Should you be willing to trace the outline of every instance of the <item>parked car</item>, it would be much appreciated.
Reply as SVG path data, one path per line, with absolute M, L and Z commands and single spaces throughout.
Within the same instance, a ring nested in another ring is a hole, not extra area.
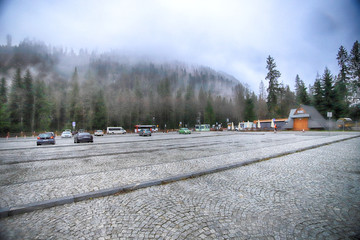
M 98 130 L 94 131 L 94 136 L 103 136 L 104 134 L 103 130 Z
M 151 136 L 151 131 L 148 129 L 142 129 L 138 131 L 140 137 L 141 136 Z
M 113 134 L 126 134 L 126 130 L 121 127 L 107 127 L 107 131 L 106 132 L 108 135 Z
M 55 142 L 55 134 L 52 132 L 44 132 L 46 133 L 41 133 L 37 138 L 37 145 L 49 144 L 53 144 L 54 146 Z
M 74 143 L 87 142 L 93 142 L 93 137 L 90 133 L 86 132 L 80 132 L 74 135 Z
M 72 133 L 69 131 L 63 131 L 61 135 L 61 138 L 71 138 L 72 137 Z
M 354 125 L 355 125 L 351 118 L 341 118 L 337 120 L 336 124 L 338 128 L 338 129 L 345 130 L 351 130 Z
M 191 131 L 187 128 L 180 128 L 179 130 L 179 134 L 191 134 Z

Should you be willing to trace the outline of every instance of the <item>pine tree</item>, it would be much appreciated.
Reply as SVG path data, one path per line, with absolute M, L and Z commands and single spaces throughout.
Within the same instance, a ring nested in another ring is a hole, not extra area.
M 48 93 L 46 84 L 41 80 L 37 80 L 34 85 L 34 109 L 35 107 L 34 116 L 34 127 L 36 130 L 43 131 L 49 131 L 51 120 L 51 116 L 52 104 L 49 100 L 49 95 Z
M 184 111 L 185 107 L 183 97 L 182 98 L 184 89 L 181 88 L 177 90 L 176 97 L 174 104 L 174 108 L 175 120 L 176 124 L 180 124 L 180 121 L 182 124 L 182 126 L 185 126 L 184 119 Z M 178 126 L 181 127 L 180 125 Z
M 160 83 L 158 87 L 159 101 L 158 107 L 159 109 L 159 120 L 161 127 L 165 127 L 166 124 L 166 128 L 173 127 L 176 125 L 174 121 L 171 120 L 172 116 L 174 116 L 172 106 L 173 106 L 172 102 L 171 93 L 171 84 L 169 79 L 165 77 Z
M 338 63 L 340 70 L 337 79 L 335 83 L 334 89 L 336 97 L 336 102 L 335 106 L 336 116 L 339 117 L 344 117 L 348 114 L 349 100 L 349 86 L 348 88 L 350 76 L 349 75 L 349 59 L 348 54 L 346 50 L 342 45 L 339 49 L 337 56 Z
M 304 82 L 300 79 L 299 75 L 296 75 L 295 81 L 295 85 L 296 101 L 297 105 L 304 104 L 306 105 L 310 104 L 310 99 L 307 92 L 307 89 Z
M 321 83 L 321 78 L 318 74 L 314 84 L 313 89 L 313 100 L 312 105 L 322 114 L 323 114 L 325 110 L 324 111 L 323 101 L 324 103 L 323 96 L 323 91 Z
M 351 120 L 355 120 L 359 121 L 360 119 L 360 103 L 356 103 L 358 104 L 354 104 L 350 106 L 349 111 L 349 116 L 353 119 Z
M 353 45 L 352 49 L 350 53 L 350 57 L 349 70 L 351 74 L 351 76 L 353 91 L 354 94 L 357 98 L 360 97 L 360 45 L 358 41 L 356 41 Z
M 235 113 L 235 118 L 240 120 L 244 118 L 245 101 L 245 97 L 247 93 L 247 89 L 241 84 L 237 84 L 234 88 L 234 95 L 235 108 L 234 108 L 236 112 Z M 227 114 L 229 114 L 228 112 Z
M 24 130 L 27 131 L 31 131 L 31 133 L 34 129 L 33 122 L 34 99 L 33 84 L 32 76 L 29 70 L 27 70 L 24 79 L 24 89 L 25 93 L 24 100 Z
M 322 77 L 323 99 L 323 109 L 322 107 L 323 113 L 322 111 L 323 116 L 326 116 L 326 112 L 334 112 L 335 110 L 335 102 L 336 98 L 335 94 L 333 80 L 334 82 L 333 77 L 329 69 L 326 67 L 324 71 L 324 73 Z
M 9 98 L 9 112 L 10 116 L 11 130 L 14 132 L 18 132 L 23 131 L 24 98 L 24 88 L 20 68 L 18 68 L 13 78 Z
M 245 121 L 249 121 L 251 122 L 255 120 L 256 118 L 255 111 L 255 106 L 254 101 L 256 98 L 255 94 L 253 93 L 250 95 L 249 91 L 246 95 L 245 103 L 244 114 L 244 119 Z
M 101 90 L 99 90 L 95 98 L 94 105 L 93 110 L 94 108 L 94 118 L 92 122 L 93 124 L 92 128 L 95 129 L 105 129 L 107 125 L 107 111 L 105 103 L 103 91 Z
M 278 83 L 277 94 L 276 99 L 277 97 L 276 111 L 274 116 L 279 117 L 283 117 L 283 109 L 285 93 L 286 90 L 284 85 L 282 81 L 279 85 Z
M 75 68 L 72 78 L 71 85 L 72 83 L 70 94 L 69 113 L 71 121 L 74 121 L 75 119 L 75 110 L 77 102 L 77 101 L 79 98 L 79 90 L 78 77 L 77 68 Z
M 6 104 L 0 104 L 0 133 L 2 136 L 6 136 L 6 135 L 10 130 L 10 119 L 8 109 Z
M 198 112 L 200 112 L 200 116 L 201 116 L 200 122 L 209 123 L 205 121 L 205 108 L 207 107 L 208 103 L 207 101 L 208 99 L 206 92 L 204 91 L 202 87 L 201 87 L 198 94 L 198 99 L 197 103 L 198 107 Z
M 83 122 L 83 110 L 82 103 L 80 95 L 79 80 L 77 68 L 75 68 L 72 78 L 72 83 L 70 95 L 69 109 L 69 113 L 70 121 L 72 122 L 76 122 L 76 127 L 78 128 L 82 128 L 85 126 L 82 126 Z
M 277 111 L 279 107 L 277 105 L 277 97 L 279 88 L 278 79 L 281 75 L 281 74 L 276 68 L 276 64 L 273 58 L 269 55 L 267 59 L 267 67 L 268 71 L 267 75 L 265 79 L 269 80 L 269 85 L 267 91 L 268 91 L 267 104 L 269 113 L 269 117 L 276 117 L 277 115 Z
M 347 87 L 348 82 L 350 78 L 349 59 L 349 58 L 348 54 L 346 50 L 342 45 L 339 49 L 337 56 L 338 64 L 340 71 L 338 75 L 338 80 L 344 84 L 344 87 Z M 345 88 L 344 90 L 346 90 Z
M 210 125 L 215 123 L 215 113 L 211 102 L 211 97 L 209 97 L 207 101 L 207 102 L 204 114 L 204 123 L 209 124 L 210 124 Z
M 7 102 L 7 88 L 6 81 L 5 77 L 3 77 L 1 78 L 0 93 L 0 104 L 6 104 Z
M 184 119 L 184 123 L 188 125 L 189 126 L 194 126 L 196 123 L 197 112 L 196 107 L 196 103 L 194 90 L 192 86 L 188 84 L 185 96 L 185 100 Z
M 287 85 L 281 87 L 282 97 L 280 102 L 279 103 L 279 107 L 278 116 L 284 118 L 286 118 L 289 114 L 291 109 L 297 107 L 295 94 L 291 91 L 289 86 Z
M 5 76 L 1 78 L 0 93 L 0 133 L 3 137 L 4 136 L 9 132 L 10 123 L 9 114 L 7 107 L 7 89 Z

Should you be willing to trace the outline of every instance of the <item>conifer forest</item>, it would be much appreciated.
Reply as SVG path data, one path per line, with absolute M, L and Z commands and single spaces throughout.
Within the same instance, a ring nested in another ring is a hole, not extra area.
M 0 135 L 4 136 L 9 133 L 49 131 L 59 131 L 72 128 L 72 122 L 76 122 L 76 128 L 89 130 L 104 129 L 108 126 L 121 126 L 130 131 L 137 124 L 149 124 L 158 125 L 160 129 L 177 129 L 180 125 L 193 128 L 196 123 L 221 124 L 225 125 L 228 120 L 235 123 L 260 119 L 287 118 L 291 109 L 297 107 L 301 104 L 312 105 L 325 117 L 328 111 L 333 112 L 333 118 L 349 117 L 356 121 L 360 119 L 359 93 L 360 89 L 360 47 L 358 41 L 354 42 L 352 49 L 346 50 L 343 46 L 339 46 L 338 53 L 335 57 L 338 63 L 338 72 L 331 72 L 328 68 L 320 69 L 317 78 L 312 80 L 313 84 L 306 86 L 300 75 L 293 76 L 293 86 L 284 85 L 281 80 L 281 69 L 276 64 L 276 60 L 270 55 L 263 61 L 267 72 L 258 89 L 250 89 L 244 78 L 242 82 L 223 72 L 219 72 L 205 66 L 196 66 L 181 62 L 166 62 L 140 56 L 133 56 L 117 51 L 99 53 L 81 49 L 77 52 L 59 47 L 52 47 L 38 41 L 25 39 L 17 45 L 12 45 L 10 39 L 6 45 L 0 45 Z

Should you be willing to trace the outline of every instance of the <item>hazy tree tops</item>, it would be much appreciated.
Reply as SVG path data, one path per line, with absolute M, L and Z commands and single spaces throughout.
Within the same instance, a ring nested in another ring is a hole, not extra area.
M 360 57 L 358 40 L 355 42 L 349 54 L 342 45 L 336 57 L 339 65 L 339 75 L 333 75 L 327 68 L 314 81 L 313 86 L 306 87 L 304 82 L 299 75 L 294 76 L 295 92 L 291 91 L 290 87 L 279 82 L 281 74 L 276 65 L 275 59 L 270 56 L 266 59 L 267 74 L 263 77 L 267 86 L 261 81 L 258 95 L 229 75 L 217 72 L 209 68 L 200 66 L 189 66 L 183 63 L 151 61 L 122 55 L 115 52 L 101 54 L 93 53 L 89 54 L 85 49 L 76 54 L 71 50 L 49 47 L 42 43 L 25 40 L 17 46 L 13 46 L 9 37 L 6 45 L 0 47 L 0 90 L 1 94 L 0 105 L 0 133 L 27 131 L 61 130 L 72 127 L 72 122 L 76 122 L 76 128 L 95 129 L 104 129 L 108 126 L 122 126 L 130 130 L 137 124 L 155 124 L 162 128 L 177 128 L 181 126 L 193 127 L 197 123 L 226 124 L 227 119 L 235 123 L 276 117 L 287 118 L 291 108 L 304 104 L 314 105 L 323 115 L 328 111 L 333 111 L 336 117 L 359 117 L 356 103 L 360 85 Z
M 76 122 L 76 128 L 96 129 L 111 126 L 122 126 L 129 129 L 133 128 L 135 124 L 157 124 L 161 128 L 178 128 L 180 123 L 192 128 L 196 122 L 225 123 L 227 117 L 233 121 L 245 121 L 243 112 L 239 113 L 234 105 L 234 88 L 242 85 L 232 77 L 201 66 L 191 66 L 181 63 L 156 62 L 131 58 L 113 53 L 99 54 L 82 51 L 78 54 L 66 50 L 53 48 L 46 46 L 42 43 L 25 40 L 16 47 L 9 44 L 0 47 L 0 76 L 2 80 L 1 90 L 3 94 L 2 99 L 2 111 L 9 113 L 2 122 L 1 129 L 3 133 L 9 131 L 14 132 L 44 130 L 59 130 L 72 127 L 72 122 Z

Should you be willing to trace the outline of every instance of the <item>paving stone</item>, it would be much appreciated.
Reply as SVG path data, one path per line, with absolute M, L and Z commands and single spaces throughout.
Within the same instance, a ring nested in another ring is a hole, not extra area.
M 191 179 L 141 189 L 134 191 L 101 198 L 97 198 L 0 219 L 0 236 L 9 239 L 79 239 L 81 235 L 86 239 L 105 237 L 124 239 L 154 238 L 161 239 L 231 239 L 235 238 L 272 239 L 344 239 L 359 238 L 360 207 L 358 200 L 360 196 L 360 162 L 360 144 L 359 137 L 351 140 L 344 141 L 301 152 L 290 154 L 253 164 Z M 168 161 L 170 157 L 161 164 L 149 165 L 135 165 L 131 168 L 107 172 L 108 167 L 104 166 L 104 173 L 90 175 L 94 182 L 88 182 L 101 189 L 109 185 L 103 183 L 114 181 L 129 183 L 123 180 L 142 179 L 147 180 L 151 177 L 163 176 L 195 169 L 205 169 L 214 164 L 227 164 L 251 157 L 259 157 L 279 152 L 340 140 L 343 136 L 339 135 L 331 137 L 316 134 L 306 137 L 295 135 L 295 144 L 284 141 L 291 135 L 282 134 L 265 136 L 270 140 L 282 144 L 268 147 L 237 149 L 239 147 L 226 148 L 225 140 L 234 135 L 214 138 L 206 137 L 210 141 L 219 141 L 217 145 L 232 151 L 226 154 L 222 149 L 216 157 L 210 148 L 206 154 L 203 147 L 192 151 L 189 143 L 188 152 L 178 155 L 178 161 Z M 52 183 L 55 190 L 59 188 L 62 178 L 56 179 L 40 180 L 34 184 L 35 190 L 38 182 L 50 184 L 45 190 L 45 195 L 50 194 Z M 86 180 L 72 183 L 77 188 L 87 191 Z M 244 140 L 251 144 L 251 139 L 261 144 L 260 135 Z M 69 176 L 69 182 L 63 182 L 63 187 L 71 187 L 70 180 L 81 178 Z M 133 175 L 122 177 L 120 181 L 115 180 L 126 171 Z M 194 153 L 196 159 L 184 154 Z M 102 161 L 113 161 L 106 157 Z M 83 171 L 95 168 L 90 166 Z M 64 189 L 59 196 L 68 191 Z M 101 232 L 104 227 L 106 236 Z M 182 145 L 187 142 L 182 138 Z M 144 174 L 136 174 L 137 170 Z M 10 197 L 8 203 L 13 203 Z

